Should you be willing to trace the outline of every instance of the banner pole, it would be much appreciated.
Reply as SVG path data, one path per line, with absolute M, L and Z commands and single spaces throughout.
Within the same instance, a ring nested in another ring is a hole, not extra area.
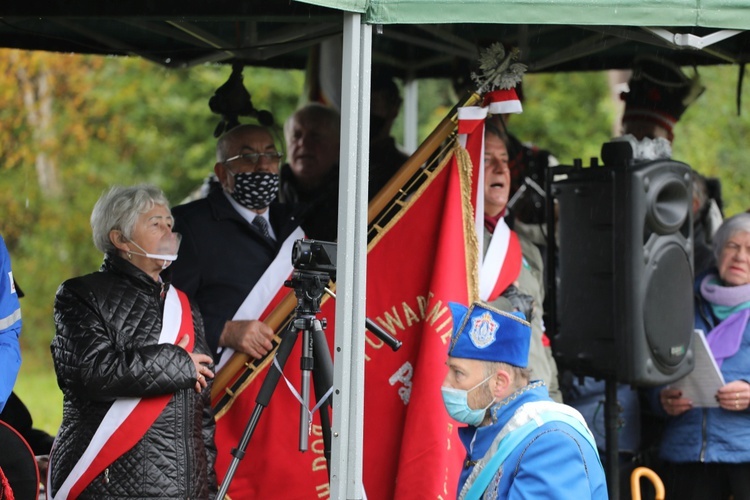
M 419 147 L 373 199 L 369 204 L 368 211 L 368 222 L 372 221 L 388 204 L 391 200 L 406 183 L 427 160 L 442 143 L 455 129 L 457 125 L 457 110 L 461 107 L 475 105 L 481 99 L 477 93 L 468 94 L 453 107 L 428 137 L 423 141 Z

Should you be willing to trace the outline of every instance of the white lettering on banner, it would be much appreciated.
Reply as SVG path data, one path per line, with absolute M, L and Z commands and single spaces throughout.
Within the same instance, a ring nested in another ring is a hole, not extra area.
M 319 485 L 316 487 L 317 495 L 318 498 L 330 498 L 330 485 L 329 483 L 326 483 Z
M 439 336 L 443 330 L 448 329 L 453 322 L 448 308 L 441 300 L 433 301 L 434 295 L 431 291 L 427 296 L 415 296 L 416 308 L 404 301 L 398 306 L 394 305 L 375 318 L 376 322 L 393 336 L 397 335 L 421 321 L 430 326 L 434 327 Z M 369 341 L 374 348 L 382 347 L 382 342 L 377 345 L 373 341 Z
M 327 470 L 327 463 L 325 457 L 318 457 L 313 460 L 312 465 L 312 471 L 314 472 L 323 470 Z
M 401 383 L 404 385 L 398 389 L 398 393 L 405 405 L 409 404 L 410 395 L 412 387 L 413 366 L 407 361 L 400 367 L 398 371 L 389 378 L 389 384 L 394 385 Z

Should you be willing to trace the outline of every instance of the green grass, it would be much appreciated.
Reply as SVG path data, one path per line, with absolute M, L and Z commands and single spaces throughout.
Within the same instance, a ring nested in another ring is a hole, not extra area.
M 57 433 L 62 417 L 62 393 L 57 385 L 56 379 L 49 351 L 27 349 L 22 352 L 22 366 L 13 391 L 20 397 L 31 413 L 35 428 L 41 429 L 53 435 Z

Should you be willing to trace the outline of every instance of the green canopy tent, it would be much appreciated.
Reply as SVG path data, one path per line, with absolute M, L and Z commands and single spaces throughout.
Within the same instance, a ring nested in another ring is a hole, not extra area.
M 61 2 L 48 0 L 7 1 L 0 4 L 0 46 L 49 51 L 107 54 L 136 55 L 168 67 L 184 67 L 212 61 L 299 68 L 306 66 L 307 48 L 343 33 L 342 12 L 359 15 L 360 22 L 376 27 L 372 50 L 373 64 L 388 66 L 401 77 L 448 77 L 453 58 L 474 61 L 478 46 L 500 40 L 520 46 L 530 72 L 628 68 L 634 55 L 646 52 L 669 53 L 670 59 L 680 64 L 743 63 L 747 57 L 750 35 L 743 32 L 750 22 L 747 3 L 739 2 L 669 0 L 665 1 L 505 1 L 479 0 L 468 2 L 411 0 L 407 1 L 321 0 L 288 2 L 255 0 L 199 2 L 137 0 L 125 3 L 83 1 Z
M 448 23 L 519 24 L 603 25 L 608 24 L 638 26 L 676 26 L 742 29 L 750 8 L 741 2 L 722 1 L 672 0 L 648 2 L 633 0 L 619 1 L 605 0 L 596 1 L 574 0 L 551 1 L 507 0 L 471 0 L 467 1 L 433 0 L 304 0 L 305 3 L 361 14 L 367 24 L 431 24 Z

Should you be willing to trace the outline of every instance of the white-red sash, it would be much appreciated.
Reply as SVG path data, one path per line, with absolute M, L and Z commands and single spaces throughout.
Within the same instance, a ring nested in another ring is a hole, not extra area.
M 520 274 L 522 262 L 522 255 L 520 243 L 517 234 L 509 228 L 502 217 L 498 222 L 490 242 L 488 249 L 481 265 L 480 276 L 480 299 L 487 302 L 491 302 L 498 297 L 517 279 Z
M 284 282 L 289 278 L 293 270 L 291 254 L 295 241 L 305 237 L 302 229 L 298 227 L 285 240 L 275 258 L 249 293 L 234 315 L 232 320 L 247 320 L 258 319 L 263 320 L 276 305 L 281 301 L 288 291 L 284 286 Z M 235 351 L 230 348 L 224 348 L 221 353 L 220 357 L 216 364 L 216 370 L 221 369 Z
M 118 398 L 113 404 L 102 421 L 88 446 L 55 495 L 52 496 L 48 477 L 48 490 L 51 500 L 63 500 L 69 498 L 77 498 L 90 483 L 94 479 L 111 464 L 134 446 L 145 434 L 164 409 L 171 398 L 171 393 L 158 396 L 146 398 Z M 171 286 L 166 295 L 161 333 L 159 339 L 159 343 L 176 343 L 185 335 L 189 335 L 190 340 L 186 350 L 192 352 L 194 345 L 194 329 L 189 301 L 186 295 Z M 54 464 L 50 463 L 49 469 L 52 470 Z
M 497 107 L 497 102 L 506 102 L 508 97 L 516 92 L 496 91 L 487 94 L 482 107 L 475 106 L 458 108 L 458 130 L 460 143 L 467 150 L 474 166 L 472 174 L 472 205 L 475 211 L 475 226 L 480 254 L 484 246 L 484 130 L 485 120 L 489 113 L 517 113 L 521 111 L 520 106 L 511 108 Z M 516 233 L 510 230 L 502 217 L 498 222 L 487 251 L 479 265 L 480 299 L 486 301 L 492 301 L 502 294 L 519 276 L 522 263 L 521 247 Z

